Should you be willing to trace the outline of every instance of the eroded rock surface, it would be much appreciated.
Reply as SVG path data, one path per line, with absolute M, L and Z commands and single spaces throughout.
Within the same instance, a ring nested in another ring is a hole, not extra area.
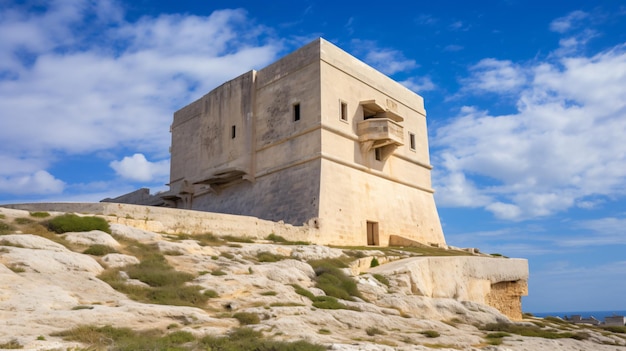
M 303 287 L 316 296 L 325 295 L 323 291 L 315 287 L 315 272 L 307 260 L 341 257 L 345 250 L 313 245 L 279 245 L 271 243 L 225 243 L 209 247 L 188 237 L 179 240 L 175 237 L 114 224 L 111 237 L 119 246 L 100 233 L 75 233 L 64 235 L 71 248 L 39 236 L 26 233 L 0 235 L 0 345 L 14 339 L 27 350 L 61 350 L 86 347 L 75 342 L 65 340 L 53 334 L 80 325 L 127 327 L 136 330 L 158 329 L 166 333 L 172 329 L 188 331 L 195 335 L 222 335 L 241 324 L 232 315 L 238 312 L 254 313 L 260 317 L 260 323 L 249 326 L 269 337 L 293 341 L 302 339 L 325 345 L 331 350 L 357 351 L 412 350 L 430 350 L 434 347 L 443 350 L 551 350 L 558 351 L 581 350 L 621 350 L 626 348 L 625 338 L 591 331 L 587 340 L 562 339 L 552 340 L 514 335 L 503 339 L 502 345 L 488 345 L 486 333 L 476 327 L 490 323 L 510 323 L 507 317 L 485 303 L 471 302 L 464 299 L 474 294 L 493 293 L 494 286 L 479 264 L 472 267 L 465 259 L 455 260 L 412 258 L 387 262 L 383 252 L 364 252 L 380 256 L 381 266 L 370 269 L 366 265 L 372 258 L 363 257 L 356 265 L 354 278 L 363 297 L 341 302 L 349 309 L 324 309 L 313 307 L 310 299 L 297 293 L 294 286 Z M 202 308 L 151 304 L 134 301 L 98 278 L 101 273 L 115 269 L 128 278 L 127 268 L 140 262 L 139 258 L 124 251 L 129 239 L 158 249 L 176 270 L 192 274 L 196 278 L 189 283 L 214 294 Z M 99 257 L 82 254 L 82 249 L 94 243 L 116 247 L 120 252 Z M 15 218 L 28 216 L 28 212 L 0 209 L 4 222 L 10 223 Z M 276 255 L 277 262 L 259 262 L 259 254 Z M 509 281 L 517 273 L 504 271 L 498 279 Z M 388 280 L 388 286 L 379 280 L 381 276 Z

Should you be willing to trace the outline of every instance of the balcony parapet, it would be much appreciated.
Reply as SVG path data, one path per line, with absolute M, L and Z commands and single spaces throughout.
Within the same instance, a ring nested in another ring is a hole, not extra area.
M 404 137 L 404 131 L 403 126 L 388 118 L 370 118 L 357 123 L 357 134 L 361 143 L 371 144 L 367 149 L 377 148 L 389 145 L 395 145 L 396 147 L 404 145 L 403 139 Z

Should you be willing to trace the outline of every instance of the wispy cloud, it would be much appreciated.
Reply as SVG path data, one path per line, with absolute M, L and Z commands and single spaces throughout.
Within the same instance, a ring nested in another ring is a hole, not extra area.
M 168 129 L 173 111 L 205 93 L 219 84 L 252 68 L 262 66 L 274 60 L 282 48 L 280 41 L 272 39 L 264 27 L 252 25 L 243 10 L 217 11 L 208 16 L 174 15 L 147 16 L 132 22 L 127 21 L 122 8 L 114 1 L 87 2 L 86 1 L 50 1 L 35 12 L 16 4 L 0 5 L 3 14 L 0 18 L 0 82 L 0 138 L 3 142 L 0 159 L 7 161 L 15 167 L 1 167 L 0 176 L 1 192 L 45 194 L 62 191 L 64 182 L 51 173 L 50 168 L 57 158 L 72 155 L 83 155 L 106 150 L 114 157 L 128 149 L 147 155 L 158 163 L 168 158 L 169 135 Z M 149 177 L 130 175 L 129 179 L 142 180 Z
M 352 45 L 356 54 L 363 57 L 364 61 L 378 70 L 388 75 L 392 75 L 399 72 L 407 72 L 418 67 L 416 61 L 411 59 L 407 59 L 402 52 L 394 49 L 378 47 L 378 44 L 372 41 L 362 40 L 355 40 L 352 41 Z
M 463 80 L 464 85 L 464 89 L 479 92 L 481 91 L 500 94 L 505 93 L 514 93 L 519 91 L 527 83 L 527 74 L 522 66 L 515 64 L 509 60 L 499 60 L 492 58 L 481 59 L 477 64 L 470 67 L 470 77 Z
M 406 80 L 398 82 L 403 85 L 409 89 L 419 94 L 422 92 L 436 89 L 435 85 L 429 77 L 412 77 Z
M 574 11 L 565 16 L 557 18 L 551 22 L 549 27 L 552 31 L 560 33 L 564 33 L 569 31 L 579 26 L 584 19 L 588 18 L 589 14 L 583 11 L 577 10 L 579 11 Z
M 626 195 L 626 146 L 619 137 L 626 134 L 626 71 L 626 45 L 619 45 L 591 56 L 569 53 L 565 55 L 549 57 L 545 62 L 517 63 L 486 58 L 470 68 L 470 77 L 464 80 L 464 92 L 485 92 L 516 99 L 516 112 L 505 115 L 493 115 L 488 111 L 466 106 L 452 122 L 435 130 L 433 162 L 441 167 L 435 174 L 438 204 L 446 206 L 481 207 L 491 212 L 498 218 L 516 220 L 548 216 L 575 206 L 584 207 L 591 198 Z

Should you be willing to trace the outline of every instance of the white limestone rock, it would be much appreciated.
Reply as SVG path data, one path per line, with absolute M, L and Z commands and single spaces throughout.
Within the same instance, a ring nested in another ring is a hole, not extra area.
M 344 254 L 343 250 L 331 248 L 326 246 L 316 245 L 301 245 L 299 246 L 295 246 L 291 255 L 294 258 L 305 261 L 311 260 L 315 260 L 327 258 L 336 258 L 340 257 Z
M 111 231 L 113 235 L 120 236 L 129 239 L 135 240 L 141 242 L 148 242 L 160 240 L 162 239 L 162 236 L 153 232 L 147 231 L 140 229 L 120 224 L 114 223 L 110 225 Z
M 304 262 L 289 259 L 272 263 L 257 265 L 253 268 L 255 274 L 259 274 L 264 276 L 268 279 L 281 284 L 307 284 L 315 277 L 315 273 L 310 265 Z
M 25 248 L 40 250 L 52 251 L 61 252 L 69 252 L 69 250 L 64 246 L 47 239 L 40 236 L 29 234 L 12 234 L 0 236 L 0 243 L 4 241 L 14 246 Z
M 175 242 L 165 241 L 159 241 L 156 243 L 158 248 L 160 252 L 178 255 L 204 255 L 211 256 L 218 255 L 221 253 L 212 247 L 199 245 L 197 241 L 193 240 L 184 240 Z
M 69 251 L 51 251 L 39 249 L 8 247 L 8 252 L 2 255 L 3 262 L 21 267 L 27 271 L 42 274 L 50 274 L 60 272 L 87 272 L 96 275 L 101 273 L 104 269 L 96 260 L 89 256 Z
M 68 232 L 61 235 L 68 241 L 75 244 L 88 245 L 103 245 L 108 246 L 112 248 L 116 248 L 120 246 L 119 242 L 113 238 L 110 234 L 99 230 L 94 230 L 87 232 Z
M 106 255 L 102 257 L 102 261 L 107 267 L 114 268 L 125 267 L 125 266 L 138 264 L 141 262 L 136 257 L 128 255 L 115 253 L 111 253 Z

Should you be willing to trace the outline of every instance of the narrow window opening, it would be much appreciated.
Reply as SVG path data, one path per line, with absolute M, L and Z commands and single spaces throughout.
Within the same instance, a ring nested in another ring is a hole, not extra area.
M 348 121 L 348 114 L 347 107 L 347 103 L 343 102 L 340 102 L 340 119 L 343 121 Z
M 234 124 L 231 128 L 231 137 L 233 140 L 236 136 L 236 127 Z
M 373 150 L 375 150 L 375 159 L 379 161 L 383 160 L 382 159 L 382 150 L 381 148 L 377 148 Z
M 415 151 L 416 147 L 415 134 L 409 132 L 410 149 L 414 151 Z
M 299 121 L 300 119 L 300 104 L 298 103 L 293 105 L 293 117 L 294 121 Z

